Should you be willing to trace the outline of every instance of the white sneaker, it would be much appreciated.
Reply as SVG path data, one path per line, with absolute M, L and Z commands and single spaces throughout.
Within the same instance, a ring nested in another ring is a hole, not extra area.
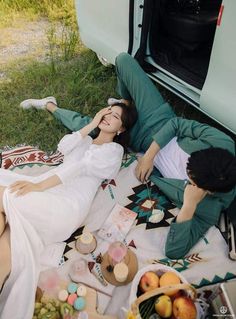
M 47 98 L 39 99 L 29 99 L 25 100 L 20 103 L 20 107 L 24 109 L 31 109 L 29 108 L 33 107 L 37 109 L 45 109 L 48 102 L 52 102 L 53 104 L 57 105 L 57 103 L 55 97 L 45 97 Z
M 113 98 L 109 98 L 107 101 L 108 105 L 110 105 L 111 106 L 116 104 L 117 103 L 122 103 L 122 100 L 120 99 Z

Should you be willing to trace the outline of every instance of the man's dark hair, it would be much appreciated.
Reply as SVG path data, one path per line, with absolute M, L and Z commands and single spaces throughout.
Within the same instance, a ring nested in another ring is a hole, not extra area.
M 129 146 L 130 140 L 130 130 L 134 125 L 137 120 L 138 116 L 138 114 L 136 108 L 133 104 L 129 105 L 127 105 L 124 103 L 117 103 L 112 106 L 117 106 L 121 107 L 122 111 L 121 117 L 122 125 L 125 129 L 125 131 L 116 136 L 115 135 L 114 142 L 121 144 L 124 148 L 125 154 L 127 151 Z
M 210 148 L 198 151 L 192 153 L 188 160 L 187 167 L 187 171 L 189 176 L 194 182 L 198 187 L 211 192 L 221 192 L 225 193 L 231 191 L 236 185 L 236 157 L 226 149 L 212 147 Z

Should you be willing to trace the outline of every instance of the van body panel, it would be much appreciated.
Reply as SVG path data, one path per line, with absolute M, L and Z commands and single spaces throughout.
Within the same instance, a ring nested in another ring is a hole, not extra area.
M 200 108 L 234 133 L 236 133 L 236 39 L 235 35 L 236 27 L 236 21 L 235 17 L 236 9 L 236 0 L 226 0 L 222 2 L 223 10 L 220 25 L 217 26 L 208 72 L 201 95 L 200 104 Z
M 104 58 L 110 63 L 114 64 L 116 56 L 121 52 L 128 52 L 129 40 L 129 10 L 130 0 L 101 0 L 97 1 L 91 0 L 76 0 L 76 11 L 80 34 L 81 39 L 86 46 L 94 51 L 99 55 Z

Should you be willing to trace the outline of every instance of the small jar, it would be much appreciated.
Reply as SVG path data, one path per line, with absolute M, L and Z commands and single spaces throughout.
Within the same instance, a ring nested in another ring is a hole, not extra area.
M 85 232 L 81 235 L 80 235 L 76 241 L 75 246 L 78 251 L 82 254 L 88 254 L 92 252 L 96 249 L 97 243 L 96 238 L 89 232 Z

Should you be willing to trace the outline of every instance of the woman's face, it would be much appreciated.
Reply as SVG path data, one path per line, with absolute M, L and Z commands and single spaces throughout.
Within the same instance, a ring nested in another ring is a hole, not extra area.
M 123 131 L 122 126 L 122 122 L 121 118 L 122 112 L 122 108 L 118 106 L 115 105 L 111 107 L 111 112 L 103 117 L 98 127 L 99 127 L 100 130 L 111 133 L 116 133 L 119 131 Z

